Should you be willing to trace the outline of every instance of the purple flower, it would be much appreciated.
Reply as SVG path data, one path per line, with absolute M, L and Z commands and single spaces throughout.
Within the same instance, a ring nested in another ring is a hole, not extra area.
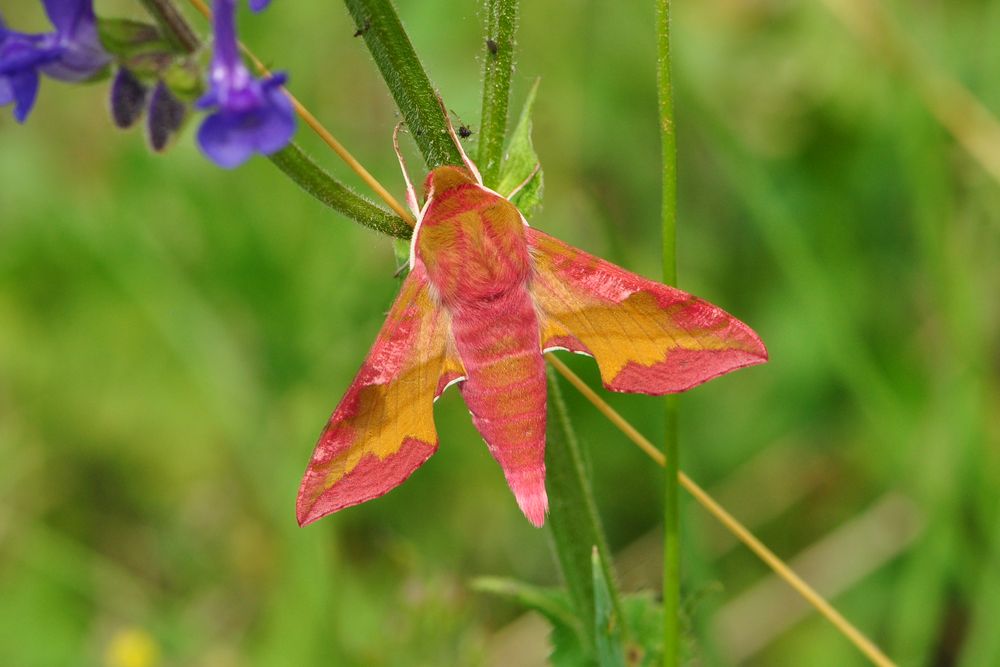
M 92 0 L 43 0 L 46 12 L 55 29 L 52 33 L 28 34 L 9 30 L 0 19 L 0 107 L 14 102 L 14 117 L 19 122 L 24 122 L 33 107 L 39 87 L 39 72 L 56 79 L 74 82 L 90 78 L 108 64 L 110 57 L 103 49 L 99 40 Z
M 262 80 L 254 79 L 239 57 L 235 23 L 236 0 L 214 0 L 214 53 L 210 71 L 209 90 L 197 103 L 198 108 L 215 110 L 203 122 L 198 133 L 198 141 L 203 152 L 212 160 L 224 168 L 233 168 L 245 162 L 253 153 L 272 154 L 288 144 L 295 130 L 295 116 L 291 103 L 280 88 L 287 78 L 281 74 Z M 252 4 L 261 8 L 268 3 L 252 0 Z

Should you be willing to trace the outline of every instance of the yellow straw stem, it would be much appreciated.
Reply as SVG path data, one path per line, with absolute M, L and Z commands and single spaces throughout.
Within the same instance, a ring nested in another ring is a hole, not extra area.
M 415 227 L 415 221 L 411 213 L 398 202 L 379 181 L 366 170 L 360 163 L 287 88 L 283 89 L 298 115 L 370 188 L 380 198 L 411 227 Z M 240 43 L 240 48 L 261 76 L 270 76 L 270 72 L 260 59 L 244 45 Z M 208 20 L 212 20 L 212 12 L 203 0 L 189 0 L 190 4 Z
M 683 472 L 678 473 L 679 484 L 690 493 L 700 504 L 830 622 L 878 667 L 896 667 L 894 663 L 814 589 L 802 579 L 742 524 L 720 505 L 703 489 Z M 663 453 L 658 449 L 605 401 L 578 376 L 553 354 L 547 354 L 546 359 L 556 370 L 637 446 L 661 467 L 666 462 Z

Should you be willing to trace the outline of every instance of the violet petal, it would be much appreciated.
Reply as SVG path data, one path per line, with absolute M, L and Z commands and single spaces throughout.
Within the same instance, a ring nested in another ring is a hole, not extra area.
M 94 14 L 92 0 L 43 0 L 46 13 L 52 23 L 60 34 L 68 36 L 74 35 L 76 31 L 87 23 L 93 24 L 97 21 Z
M 244 163 L 253 154 L 253 146 L 241 140 L 239 128 L 234 126 L 232 119 L 227 117 L 221 112 L 217 112 L 205 118 L 198 132 L 198 142 L 203 152 L 214 162 L 224 168 L 234 168 Z
M 14 118 L 19 123 L 24 123 L 35 103 L 39 87 L 39 76 L 35 70 L 27 69 L 1 77 L 6 80 L 11 92 L 12 101 L 14 101 Z M 3 103 L 9 103 L 9 100 Z
M 258 124 L 254 133 L 256 149 L 264 155 L 269 155 L 282 149 L 288 144 L 294 134 L 296 125 L 295 121 L 294 110 L 287 96 L 279 88 L 274 88 L 266 93 L 268 104 L 261 108 L 257 120 Z

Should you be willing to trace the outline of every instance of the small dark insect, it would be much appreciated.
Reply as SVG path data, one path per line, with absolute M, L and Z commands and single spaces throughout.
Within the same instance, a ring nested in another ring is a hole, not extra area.
M 495 40 L 491 39 L 486 39 L 486 46 L 490 54 L 496 56 L 499 50 L 499 45 Z
M 467 139 L 475 132 L 463 122 L 459 121 L 457 124 L 456 131 L 457 135 L 462 139 Z M 451 115 L 458 119 L 458 114 L 453 110 L 449 109 Z
M 367 32 L 371 25 L 370 20 L 366 19 L 363 25 L 359 28 L 353 33 L 353 37 L 358 37 L 362 35 Z

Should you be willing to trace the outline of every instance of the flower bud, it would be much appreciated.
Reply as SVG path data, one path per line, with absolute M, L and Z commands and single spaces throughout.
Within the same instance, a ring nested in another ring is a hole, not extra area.
M 113 122 L 118 127 L 124 129 L 128 128 L 135 124 L 141 116 L 146 106 L 147 90 L 146 86 L 127 69 L 123 67 L 118 69 L 112 84 L 110 94 L 110 105 Z

